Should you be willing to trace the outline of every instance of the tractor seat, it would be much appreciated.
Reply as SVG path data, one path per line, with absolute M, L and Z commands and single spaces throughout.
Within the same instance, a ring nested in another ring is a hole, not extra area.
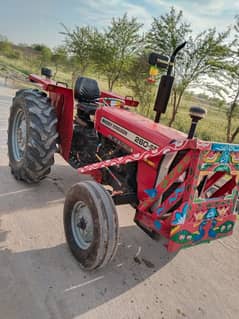
M 74 91 L 74 96 L 77 101 L 81 103 L 94 103 L 96 99 L 98 99 L 100 96 L 100 92 L 97 81 L 93 79 L 85 77 L 79 77 L 76 81 Z
M 75 99 L 79 102 L 76 107 L 77 107 L 77 109 L 89 115 L 94 115 L 96 111 L 97 107 L 96 101 L 100 96 L 100 92 L 97 81 L 93 79 L 85 77 L 79 77 L 75 83 L 74 94 Z

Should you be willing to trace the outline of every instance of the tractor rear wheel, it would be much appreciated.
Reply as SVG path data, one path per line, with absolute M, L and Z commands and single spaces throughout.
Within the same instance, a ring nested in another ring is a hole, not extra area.
M 73 185 L 67 194 L 64 206 L 64 226 L 66 239 L 72 253 L 79 263 L 81 268 L 85 270 L 91 270 L 103 267 L 112 260 L 117 250 L 119 229 L 118 222 L 118 218 L 115 206 L 112 199 L 107 191 L 99 184 L 93 181 L 85 181 Z
M 58 135 L 56 130 L 57 118 L 53 107 L 50 103 L 49 99 L 45 93 L 35 89 L 25 89 L 17 92 L 10 110 L 10 113 L 8 129 L 8 146 L 9 164 L 12 173 L 17 180 L 21 180 L 30 183 L 36 183 L 43 179 L 50 173 L 50 169 L 54 162 L 54 154 L 56 150 L 56 140 Z

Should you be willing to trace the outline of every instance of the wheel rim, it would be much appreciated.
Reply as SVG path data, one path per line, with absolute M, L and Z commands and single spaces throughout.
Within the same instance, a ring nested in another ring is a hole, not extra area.
M 79 201 L 75 203 L 75 204 L 72 211 L 71 221 L 71 225 L 74 239 L 77 244 L 81 249 L 85 250 L 89 248 L 93 240 L 93 229 L 94 229 L 92 216 L 89 208 L 84 202 L 80 201 Z
M 16 161 L 20 161 L 23 157 L 25 151 L 26 143 L 26 121 L 24 111 L 21 109 L 19 109 L 15 116 L 13 120 L 12 129 L 12 149 L 14 158 Z

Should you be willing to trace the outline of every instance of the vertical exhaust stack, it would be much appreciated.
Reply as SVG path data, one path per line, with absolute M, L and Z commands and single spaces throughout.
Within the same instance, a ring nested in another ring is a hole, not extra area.
M 167 67 L 167 74 L 162 76 L 160 81 L 156 98 L 154 108 L 155 113 L 156 111 L 154 122 L 159 124 L 160 120 L 161 114 L 166 112 L 167 107 L 171 92 L 173 86 L 174 78 L 171 74 L 172 74 L 172 72 L 176 56 L 179 52 L 180 50 L 184 48 L 187 42 L 184 42 L 178 46 L 174 51 L 171 56 L 169 60 L 165 57 L 152 52 L 150 56 L 149 57 L 149 64 L 154 65 L 158 67 L 165 68 Z
M 190 107 L 189 114 L 192 120 L 190 129 L 188 135 L 188 139 L 192 139 L 194 136 L 198 122 L 205 117 L 206 113 L 206 110 L 203 108 L 196 106 Z

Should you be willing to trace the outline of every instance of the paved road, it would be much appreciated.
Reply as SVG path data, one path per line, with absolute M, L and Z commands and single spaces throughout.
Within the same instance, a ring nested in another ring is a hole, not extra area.
M 13 90 L 5 88 L 0 81 L 0 246 L 0 319 L 71 319 L 75 318 L 134 319 L 158 319 L 162 318 L 179 319 L 184 318 L 195 319 L 204 318 L 237 319 L 239 311 L 239 241 L 238 226 L 234 235 L 223 240 L 218 240 L 208 245 L 203 245 L 181 251 L 177 255 L 167 254 L 160 242 L 154 242 L 132 223 L 133 210 L 126 205 L 118 209 L 120 218 L 120 243 L 117 256 L 113 263 L 102 270 L 90 273 L 84 273 L 70 254 L 65 243 L 62 222 L 62 212 L 64 195 L 70 185 L 79 180 L 74 171 L 58 157 L 52 174 L 38 186 L 28 186 L 13 179 L 9 172 L 7 155 L 6 140 L 7 119 Z M 137 253 L 140 262 L 135 262 L 134 257 Z

